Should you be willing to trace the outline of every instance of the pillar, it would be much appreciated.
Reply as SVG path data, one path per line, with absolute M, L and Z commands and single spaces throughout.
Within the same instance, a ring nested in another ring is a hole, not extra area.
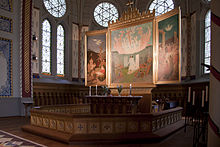
M 218 0 L 212 0 L 211 3 L 211 49 L 211 65 L 217 69 L 219 72 L 220 70 L 220 57 L 219 59 L 220 51 L 220 8 L 219 10 L 220 5 L 220 1 Z M 210 73 L 210 91 L 209 110 L 210 120 L 212 120 L 217 127 L 220 128 L 220 113 L 219 115 L 220 109 L 220 81 L 214 77 L 212 73 Z M 208 147 L 220 147 L 220 135 L 216 133 L 209 123 L 208 126 Z

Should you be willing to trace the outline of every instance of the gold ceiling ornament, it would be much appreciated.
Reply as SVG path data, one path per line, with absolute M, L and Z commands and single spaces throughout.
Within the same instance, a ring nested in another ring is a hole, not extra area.
M 130 3 L 129 2 L 129 6 L 127 11 L 123 12 L 123 13 L 120 18 L 115 20 L 115 21 L 113 20 L 108 22 L 108 26 L 110 27 L 114 27 L 122 25 L 129 23 L 135 22 L 141 20 L 143 20 L 155 17 L 155 8 L 152 13 L 149 11 L 141 13 L 139 11 L 137 8 L 132 8 Z

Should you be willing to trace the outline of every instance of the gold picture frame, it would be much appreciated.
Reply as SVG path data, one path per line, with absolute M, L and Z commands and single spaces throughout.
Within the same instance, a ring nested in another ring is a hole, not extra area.
M 107 48 L 107 40 L 106 42 L 107 36 L 107 29 L 103 30 L 91 31 L 86 32 L 85 37 L 85 85 L 88 86 L 100 86 L 108 84 L 106 83 L 107 79 L 106 75 L 107 71 L 107 60 L 106 56 Z
M 166 84 L 177 83 L 181 81 L 181 13 L 180 8 L 176 8 L 166 13 L 156 17 L 156 52 L 155 57 L 157 58 L 156 61 L 156 79 L 155 84 Z
M 108 65 L 108 72 L 107 76 L 108 82 L 108 86 L 114 88 L 121 84 L 124 87 L 129 87 L 131 83 L 133 87 L 155 87 L 154 82 L 155 84 L 155 78 L 154 71 L 155 67 L 154 63 L 155 57 L 154 58 L 155 50 L 155 10 L 151 14 L 149 10 L 146 14 L 145 12 L 141 14 L 136 8 L 129 8 L 122 16 L 120 19 L 115 22 L 109 23 L 108 28 L 108 49 L 107 53 Z M 130 32 L 132 34 L 127 34 Z

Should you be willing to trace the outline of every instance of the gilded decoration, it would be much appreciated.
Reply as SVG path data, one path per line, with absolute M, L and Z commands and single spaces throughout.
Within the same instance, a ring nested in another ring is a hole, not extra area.
M 65 129 L 64 125 L 64 121 L 60 120 L 57 120 L 57 130 L 62 131 L 66 130 Z
M 73 123 L 69 121 L 68 121 L 66 122 L 65 123 L 65 132 L 72 133 L 73 133 Z
M 102 125 L 101 132 L 104 134 L 113 133 L 113 122 L 102 122 L 101 127 Z
M 47 118 L 43 118 L 43 126 L 47 128 L 49 128 L 49 119 Z
M 74 133 L 77 134 L 86 134 L 87 132 L 87 126 L 86 122 L 75 122 L 74 125 Z
M 99 134 L 100 132 L 100 127 L 99 122 L 89 122 L 88 128 L 89 127 L 88 129 L 88 133 L 91 134 Z
M 118 19 L 117 19 L 114 21 L 109 22 L 108 27 L 118 27 L 118 26 L 133 22 L 139 21 L 147 18 L 147 19 L 155 16 L 155 11 L 154 9 L 152 13 L 149 12 L 151 11 L 147 11 L 147 14 L 145 11 L 142 13 L 141 14 L 137 8 L 133 8 L 129 7 L 127 11 L 123 12 L 122 16 Z

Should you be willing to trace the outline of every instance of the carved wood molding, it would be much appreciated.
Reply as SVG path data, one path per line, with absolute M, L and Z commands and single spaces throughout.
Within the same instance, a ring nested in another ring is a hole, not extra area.
M 145 11 L 142 13 L 141 14 L 137 8 L 133 8 L 129 7 L 127 11 L 123 12 L 122 16 L 118 19 L 117 18 L 115 22 L 114 20 L 110 22 L 109 20 L 108 24 L 109 28 L 116 27 L 120 26 L 121 25 L 132 23 L 137 21 L 149 19 L 153 19 L 155 16 L 155 11 L 154 9 L 152 13 L 149 11 L 147 11 L 147 14 Z

